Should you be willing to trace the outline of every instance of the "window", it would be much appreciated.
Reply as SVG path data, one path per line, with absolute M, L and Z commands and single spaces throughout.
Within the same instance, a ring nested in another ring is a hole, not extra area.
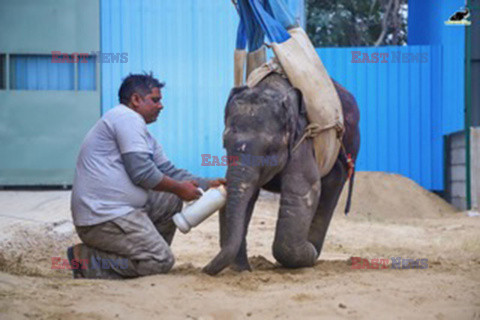
M 4 90 L 6 85 L 6 74 L 5 76 L 6 70 L 6 55 L 4 54 L 0 54 L 0 90 Z
M 86 63 L 78 62 L 78 90 L 96 90 L 96 57 L 91 55 L 86 58 L 87 62 Z
M 52 55 L 30 55 L 16 54 L 10 56 L 10 90 L 74 90 L 74 70 L 75 64 L 71 63 L 52 63 Z
M 10 90 L 84 90 L 95 91 L 97 86 L 96 83 L 96 57 L 92 55 L 82 59 L 78 62 L 54 62 L 60 59 L 52 59 L 52 55 L 12 54 L 10 57 L 10 76 Z M 5 55 L 0 55 L 0 76 L 5 73 Z M 0 80 L 0 89 L 5 89 L 5 75 Z M 77 88 L 75 88 L 75 75 L 77 72 Z

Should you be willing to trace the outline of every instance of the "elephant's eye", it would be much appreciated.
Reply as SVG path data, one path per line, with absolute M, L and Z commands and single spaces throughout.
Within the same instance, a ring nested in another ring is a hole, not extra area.
M 238 131 L 236 127 L 232 126 L 227 126 L 226 129 L 225 129 L 223 134 L 224 138 L 227 136 L 234 134 L 236 134 Z

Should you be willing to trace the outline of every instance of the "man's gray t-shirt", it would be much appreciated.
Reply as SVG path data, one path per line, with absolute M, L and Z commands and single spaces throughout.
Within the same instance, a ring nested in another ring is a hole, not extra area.
M 189 174 L 184 170 L 174 168 L 164 153 L 161 147 L 149 133 L 145 122 L 142 116 L 124 105 L 119 105 L 106 112 L 103 116 L 88 133 L 82 145 L 77 162 L 72 192 L 71 207 L 74 224 L 78 226 L 84 226 L 93 225 L 108 221 L 137 209 L 144 207 L 147 201 L 148 191 L 134 184 L 126 171 L 122 158 L 122 154 L 137 152 L 151 154 L 156 166 L 160 168 L 165 167 L 169 172 L 163 173 L 176 176 L 172 178 L 199 178 Z

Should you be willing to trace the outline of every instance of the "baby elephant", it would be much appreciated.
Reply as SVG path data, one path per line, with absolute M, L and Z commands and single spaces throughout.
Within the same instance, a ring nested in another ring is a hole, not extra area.
M 225 111 L 225 126 L 223 141 L 228 156 L 239 160 L 227 169 L 227 204 L 220 214 L 220 241 L 221 251 L 203 270 L 212 276 L 230 265 L 238 271 L 251 270 L 247 257 L 246 238 L 249 223 L 260 188 L 281 194 L 280 207 L 273 246 L 273 254 L 276 260 L 285 267 L 294 268 L 313 266 L 320 254 L 331 218 L 348 175 L 347 152 L 354 161 L 358 155 L 360 139 L 358 126 L 359 112 L 354 96 L 336 82 L 335 86 L 342 103 L 345 126 L 343 141 L 346 152 L 341 151 L 337 160 L 331 171 L 321 179 L 315 157 L 311 139 L 306 139 L 294 150 L 308 124 L 305 109 L 300 91 L 292 87 L 288 80 L 275 73 L 268 76 L 254 88 L 242 87 L 233 89 L 228 100 Z

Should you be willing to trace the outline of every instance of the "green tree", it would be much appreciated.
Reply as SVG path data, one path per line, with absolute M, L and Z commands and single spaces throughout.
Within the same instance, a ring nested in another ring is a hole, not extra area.
M 306 0 L 307 20 L 307 32 L 315 47 L 338 46 L 369 46 L 392 45 L 402 45 L 406 44 L 407 36 L 407 0 Z

